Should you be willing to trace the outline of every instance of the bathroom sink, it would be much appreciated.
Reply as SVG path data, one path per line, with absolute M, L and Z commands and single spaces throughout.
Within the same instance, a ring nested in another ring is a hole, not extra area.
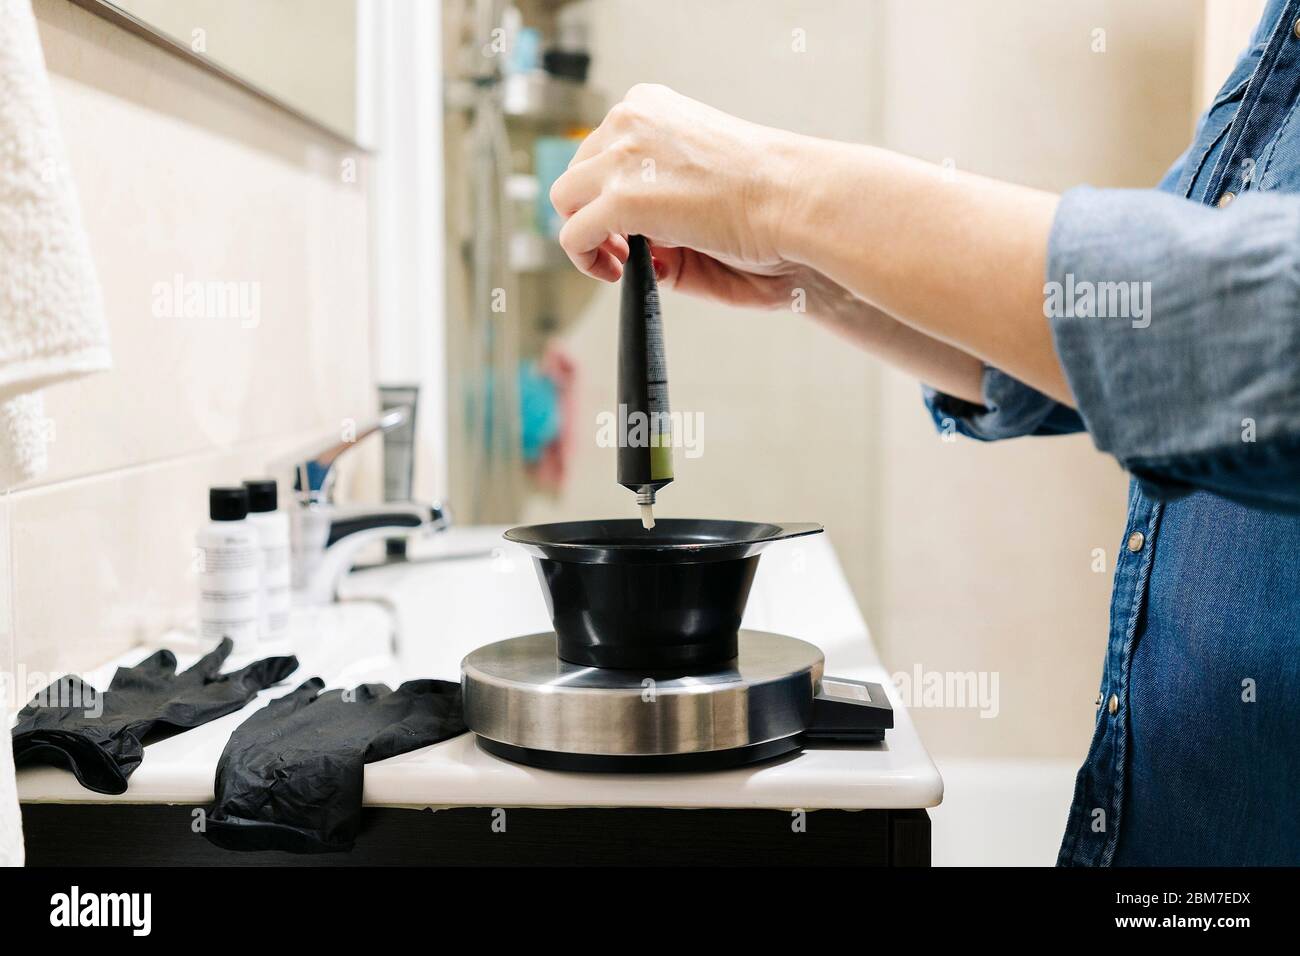
M 362 569 L 345 576 L 338 591 L 341 601 L 373 601 L 387 606 L 396 624 L 397 657 L 405 676 L 459 679 L 459 664 L 464 655 L 478 646 L 509 637 L 550 629 L 550 623 L 532 560 L 522 548 L 501 538 L 505 527 L 465 527 L 449 529 L 429 538 L 410 542 L 409 561 Z

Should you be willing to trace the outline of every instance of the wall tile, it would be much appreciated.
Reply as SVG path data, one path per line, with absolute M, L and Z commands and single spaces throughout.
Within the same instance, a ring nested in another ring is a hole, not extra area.
M 55 424 L 48 473 L 0 501 L 0 563 L 0 665 L 53 674 L 86 669 L 194 616 L 195 582 L 191 572 L 194 532 L 206 518 L 206 487 L 266 472 L 270 463 L 338 432 L 344 419 L 363 416 L 374 407 L 368 314 L 365 162 L 322 134 L 228 84 L 63 0 L 34 0 L 61 124 L 104 292 L 114 355 L 113 371 L 46 391 L 46 411 Z M 259 308 L 248 316 L 176 318 L 157 314 L 157 287 L 179 274 L 186 280 L 244 283 Z M 363 485 L 376 456 L 361 452 L 341 483 Z M 356 181 L 344 181 L 341 163 L 358 160 Z
M 207 519 L 207 488 L 216 484 L 230 484 L 265 471 L 267 461 L 303 444 L 307 435 L 113 472 L 13 493 L 10 498 L 13 569 L 13 654 L 27 669 L 56 674 L 89 668 L 169 628 L 193 624 L 197 584 L 192 569 L 195 530 Z
M 364 161 L 354 182 L 344 182 L 341 163 L 351 156 L 333 141 L 232 86 L 63 1 L 36 3 L 55 99 L 104 292 L 114 355 L 113 371 L 49 390 L 46 405 L 55 428 L 46 483 L 322 426 L 335 431 L 341 418 L 363 414 L 371 405 Z M 185 282 L 234 283 L 258 306 L 250 319 L 159 315 L 160 287 L 171 287 L 179 274 Z

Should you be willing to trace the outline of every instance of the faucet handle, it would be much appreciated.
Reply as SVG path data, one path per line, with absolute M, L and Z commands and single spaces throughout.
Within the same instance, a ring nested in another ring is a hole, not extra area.
M 329 533 L 326 543 L 327 548 L 346 537 L 373 529 L 387 529 L 393 532 L 411 533 L 415 529 L 439 529 L 445 525 L 447 519 L 441 505 L 427 504 L 409 503 L 358 506 L 345 509 L 337 508 L 332 511 Z

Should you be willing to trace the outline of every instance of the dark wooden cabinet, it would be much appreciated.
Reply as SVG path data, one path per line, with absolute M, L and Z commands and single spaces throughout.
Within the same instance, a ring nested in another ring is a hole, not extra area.
M 213 846 L 198 831 L 201 807 L 178 805 L 89 804 L 24 804 L 23 821 L 29 866 L 181 866 L 278 865 L 295 866 L 406 865 L 726 865 L 749 866 L 798 865 L 929 866 L 930 857 L 930 820 L 925 810 L 812 810 L 799 817 L 789 811 L 754 809 L 571 808 L 567 809 L 466 807 L 433 810 L 365 808 L 362 832 L 352 852 L 302 856 L 283 852 L 236 853 Z

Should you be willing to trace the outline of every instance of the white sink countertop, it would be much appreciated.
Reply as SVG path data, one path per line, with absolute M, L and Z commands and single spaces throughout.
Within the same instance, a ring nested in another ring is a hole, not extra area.
M 590 774 L 541 770 L 514 764 L 480 751 L 470 734 L 366 766 L 363 798 L 366 805 L 422 808 L 455 806 L 895 809 L 933 807 L 942 800 L 943 783 L 878 657 L 826 534 L 774 544 L 763 553 L 743 626 L 798 637 L 818 645 L 826 656 L 826 674 L 882 683 L 894 706 L 895 724 L 882 745 L 816 745 L 790 757 L 755 766 L 718 772 L 661 774 Z M 301 665 L 283 686 L 267 690 L 240 712 L 150 745 L 125 794 L 104 796 L 82 788 L 71 773 L 52 767 L 28 767 L 18 771 L 18 796 L 25 802 L 203 804 L 212 802 L 215 766 L 230 734 L 254 710 L 316 675 L 333 688 L 380 680 L 392 686 L 413 678 L 459 679 L 459 661 L 473 648 L 511 636 L 551 630 L 531 557 L 501 538 L 501 528 L 454 528 L 411 547 L 412 561 L 352 574 L 345 580 L 339 605 L 294 612 L 291 646 Z M 158 646 L 174 649 L 183 668 L 201 651 L 189 634 L 173 633 L 83 676 L 95 686 L 106 687 L 116 666 L 135 664 Z M 233 656 L 227 669 L 250 661 L 253 655 Z

